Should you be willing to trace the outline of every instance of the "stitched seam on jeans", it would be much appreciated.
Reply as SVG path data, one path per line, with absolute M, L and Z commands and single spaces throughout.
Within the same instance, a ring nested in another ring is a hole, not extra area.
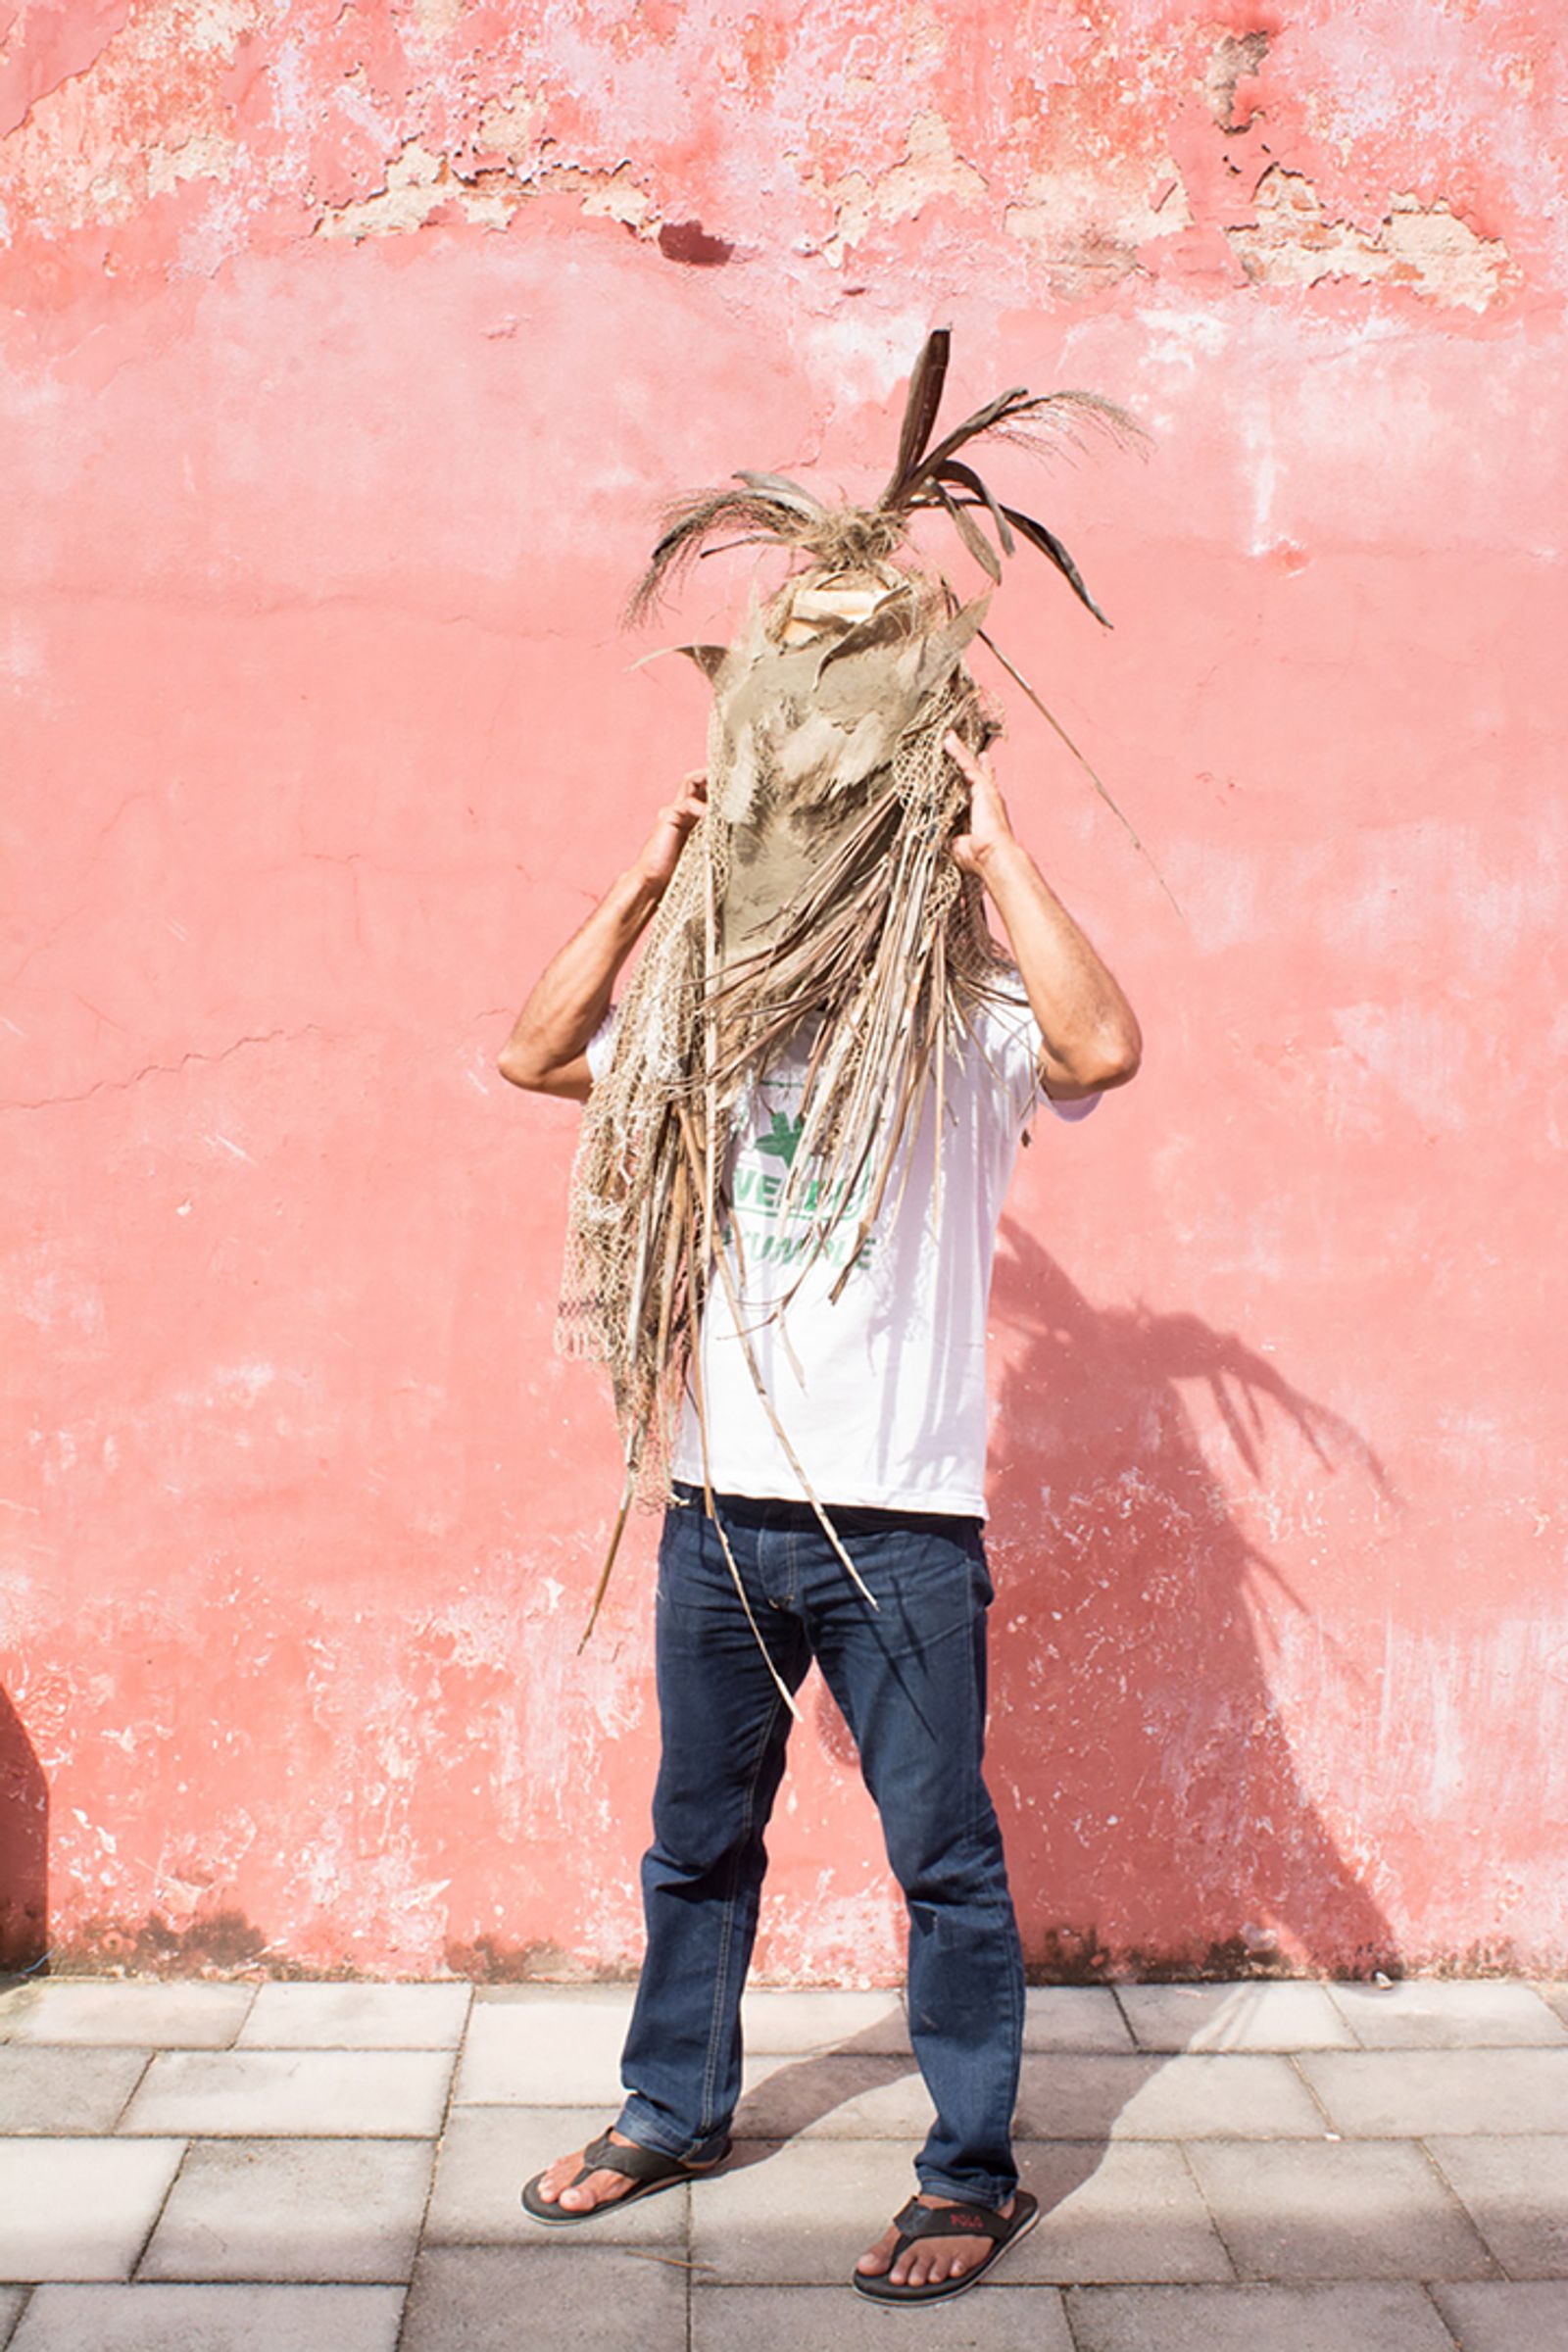
M 711 2110 L 720 2052 L 720 2039 L 726 2003 L 725 1991 L 744 1853 L 754 1830 L 757 1789 L 771 1740 L 782 1711 L 782 1703 L 776 1693 L 760 1736 L 748 1780 L 741 1832 L 731 1865 L 730 1884 L 725 1897 L 708 2054 L 704 2072 L 702 2113 L 706 2136 L 714 2129 Z

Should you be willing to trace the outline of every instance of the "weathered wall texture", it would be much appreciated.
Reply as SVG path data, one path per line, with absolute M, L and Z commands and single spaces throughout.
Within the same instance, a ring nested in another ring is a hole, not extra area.
M 0 1934 L 75 1959 L 421 1972 L 630 1964 L 653 1741 L 647 1525 L 585 1658 L 575 1648 L 616 1484 L 610 1411 L 593 1375 L 553 1360 L 550 1332 L 573 1113 L 509 1092 L 494 1057 L 527 983 L 702 745 L 702 684 L 614 628 L 660 499 L 742 465 L 795 466 L 863 493 L 885 470 L 904 377 L 929 323 L 956 327 L 955 401 L 1018 382 L 1102 388 L 1144 417 L 1156 452 L 1008 479 L 1060 527 L 1117 626 L 1103 636 L 1041 566 L 1013 568 L 997 624 L 1132 817 L 1186 918 L 1016 693 L 1004 761 L 1019 824 L 1126 982 L 1149 1032 L 1145 1074 L 1082 1131 L 1040 1130 L 1013 1195 L 995 1299 L 996 1776 L 1032 1959 L 1050 1969 L 1568 1963 L 1568 1608 L 1562 1573 L 1563 725 L 1563 54 L 1547 0 L 1327 0 L 1204 10 L 1157 0 L 626 0 L 319 6 L 289 0 L 12 0 L 1 75 L 4 790 L 16 840 L 5 1014 L 8 1449 L 0 1620 Z M 813 1693 L 779 1821 L 761 1964 L 782 1977 L 893 1975 L 900 1926 L 842 1728 Z M 708 564 L 664 637 L 723 624 L 748 576 L 742 555 Z

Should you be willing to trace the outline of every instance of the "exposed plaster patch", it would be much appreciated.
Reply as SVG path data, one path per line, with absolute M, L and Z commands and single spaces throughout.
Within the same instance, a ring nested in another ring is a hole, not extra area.
M 181 42 L 195 53 L 230 57 L 241 34 L 256 30 L 263 13 L 254 0 L 194 0 L 178 6 L 177 1 L 171 14 Z
M 949 53 L 949 28 L 931 0 L 920 0 L 920 4 L 912 9 L 906 22 L 906 71 L 913 73 L 925 68 L 940 66 Z
M 1239 114 L 1236 103 L 1239 83 L 1256 75 L 1271 47 L 1270 35 L 1261 29 L 1239 35 L 1227 32 L 1221 38 L 1212 53 L 1204 82 L 1204 95 L 1217 127 L 1232 134 L 1249 128 L 1254 109 L 1249 107 Z
M 1312 180 L 1276 165 L 1264 172 L 1254 195 L 1254 221 L 1223 229 L 1249 277 L 1261 284 L 1310 286 L 1332 278 L 1398 284 L 1437 301 L 1481 310 L 1497 298 L 1513 268 L 1502 240 L 1483 238 L 1456 216 L 1445 199 L 1425 206 L 1411 193 L 1392 196 L 1389 212 L 1373 232 L 1325 215 Z
M 516 83 L 507 93 L 490 98 L 481 110 L 475 127 L 475 146 L 482 154 L 493 150 L 515 166 L 537 146 L 544 116 L 543 100 L 522 83 Z
M 605 172 L 542 159 L 521 167 L 509 151 L 504 162 L 461 170 L 448 155 L 435 153 L 416 140 L 409 140 L 387 167 L 384 187 L 372 196 L 321 211 L 314 234 L 324 237 L 359 239 L 415 232 L 447 207 L 466 220 L 488 228 L 505 228 L 521 205 L 542 194 L 577 194 L 585 216 L 612 218 L 645 238 L 659 235 L 660 227 L 649 194 L 634 183 L 628 162 Z
M 147 156 L 149 197 L 171 193 L 182 180 L 200 178 L 226 179 L 232 170 L 236 151 L 234 141 L 219 134 L 194 134 L 178 144 L 152 149 Z
M 16 210 L 47 221 L 50 232 L 123 223 L 150 198 L 170 193 L 181 180 L 229 176 L 238 151 L 217 81 L 243 34 L 254 27 L 260 13 L 255 0 L 164 0 L 133 13 L 82 70 L 38 98 L 20 126 L 4 141 L 6 176 L 20 200 Z M 158 93 L 158 113 L 150 120 L 150 93 Z
M 969 206 L 980 205 L 987 195 L 987 183 L 980 172 L 955 153 L 950 128 L 940 114 L 928 111 L 917 115 L 910 123 L 904 159 L 873 180 L 860 172 L 849 172 L 830 184 L 808 178 L 805 184 L 833 208 L 834 231 L 819 249 L 832 268 L 842 267 L 848 249 L 861 242 L 874 221 L 890 225 L 918 216 L 928 202 L 945 197 Z
M 1152 175 L 1137 186 L 1119 191 L 1099 174 L 1078 172 L 1036 174 L 1027 183 L 1022 201 L 1005 207 L 1003 222 L 1008 233 L 1038 249 L 1059 293 L 1081 293 L 1121 278 L 1139 265 L 1139 247 L 1150 241 L 1181 232 L 1192 224 L 1193 214 L 1177 165 L 1163 156 Z

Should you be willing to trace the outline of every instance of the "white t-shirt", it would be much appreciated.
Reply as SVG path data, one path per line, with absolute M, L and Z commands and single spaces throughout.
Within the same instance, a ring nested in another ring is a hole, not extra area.
M 1020 992 L 1014 1002 L 986 1007 L 947 1067 L 939 1213 L 932 1214 L 936 1103 L 929 1089 L 906 1184 L 896 1169 L 880 1214 L 837 1301 L 828 1297 L 858 1230 L 855 1202 L 849 1204 L 826 1249 L 800 1274 L 810 1223 L 803 1208 L 782 1217 L 779 1199 L 799 1133 L 804 1055 L 786 1055 L 744 1099 L 737 1113 L 725 1180 L 741 1250 L 728 1251 L 753 1354 L 771 1402 L 818 1500 L 826 1504 L 985 1516 L 986 1318 L 997 1225 L 1021 1136 L 1041 1100 L 1060 1120 L 1081 1120 L 1101 1097 L 1054 1103 L 1036 1087 L 1040 1028 Z M 757 1394 L 727 1295 L 715 1276 L 704 1318 L 701 1369 L 713 1491 L 804 1500 L 805 1492 Z M 689 1394 L 671 1466 L 674 1477 L 702 1486 L 704 1469 L 699 1428 Z M 593 1076 L 608 1067 L 616 1016 L 612 1012 L 587 1049 Z M 798 1284 L 783 1316 L 770 1310 Z

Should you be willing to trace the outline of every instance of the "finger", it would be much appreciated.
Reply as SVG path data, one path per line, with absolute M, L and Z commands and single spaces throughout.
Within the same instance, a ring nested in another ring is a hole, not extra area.
M 986 768 L 957 734 L 950 729 L 944 739 L 944 749 L 971 782 L 981 781 L 987 774 Z

